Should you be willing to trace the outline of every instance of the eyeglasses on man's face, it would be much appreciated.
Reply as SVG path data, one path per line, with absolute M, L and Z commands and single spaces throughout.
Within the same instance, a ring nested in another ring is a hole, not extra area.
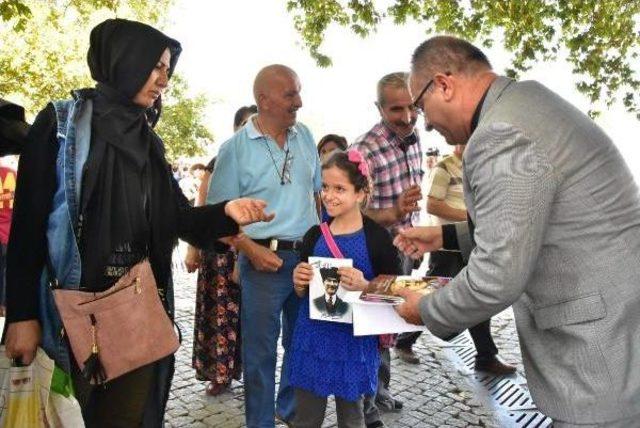
M 434 82 L 433 78 L 428 81 L 419 94 L 413 103 L 413 108 L 417 113 L 422 115 L 424 114 L 422 100 L 423 97 L 426 92 Z
M 423 100 L 424 95 L 435 81 L 435 75 L 434 78 L 430 79 L 425 85 L 413 103 L 413 107 L 419 114 L 424 115 L 423 104 Z M 447 76 L 449 76 L 452 74 L 449 72 L 443 73 Z

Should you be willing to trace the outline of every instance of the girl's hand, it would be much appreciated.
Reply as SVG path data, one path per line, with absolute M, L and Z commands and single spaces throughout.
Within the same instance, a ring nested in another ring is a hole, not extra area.
M 300 262 L 295 268 L 293 272 L 293 278 L 294 288 L 298 291 L 303 291 L 308 288 L 309 284 L 313 277 L 313 269 L 311 265 L 304 262 Z
M 362 272 L 355 268 L 351 267 L 341 267 L 337 270 L 340 276 L 340 283 L 346 290 L 351 291 L 360 291 L 364 290 L 367 286 L 369 282 L 365 279 Z

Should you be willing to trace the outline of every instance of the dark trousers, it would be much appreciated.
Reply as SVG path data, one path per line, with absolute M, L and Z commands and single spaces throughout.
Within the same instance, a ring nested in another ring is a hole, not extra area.
M 311 392 L 295 387 L 294 392 L 296 403 L 296 410 L 293 420 L 291 424 L 293 428 L 320 428 L 324 420 L 328 398 L 315 395 Z M 348 401 L 339 397 L 335 397 L 336 412 L 338 428 L 360 428 L 364 425 L 362 398 L 356 401 Z
M 463 258 L 459 252 L 441 251 L 431 252 L 428 275 L 438 276 L 453 277 L 457 275 L 465 265 Z M 469 328 L 469 331 L 477 351 L 476 360 L 491 360 L 498 352 L 495 344 L 491 335 L 490 327 L 491 319 L 489 319 L 473 327 Z M 396 344 L 396 348 L 406 349 L 410 349 L 420 336 L 421 332 L 410 332 L 399 335 Z
M 86 427 L 91 428 L 97 427 L 130 428 L 142 426 L 145 409 L 154 378 L 154 363 L 142 367 L 108 382 L 102 386 L 92 386 L 82 376 L 74 360 L 71 372 L 75 393 L 81 408 Z

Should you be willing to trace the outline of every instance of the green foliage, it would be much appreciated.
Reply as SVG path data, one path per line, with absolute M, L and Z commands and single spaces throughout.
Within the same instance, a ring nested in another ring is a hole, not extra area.
M 21 103 L 28 112 L 32 114 L 43 108 L 49 100 L 68 98 L 71 89 L 88 86 L 91 82 L 86 63 L 86 51 L 88 43 L 88 32 L 81 25 L 82 31 L 62 31 L 64 18 L 58 11 L 42 6 L 42 3 L 35 2 L 29 6 L 31 13 L 22 31 L 16 31 L 10 26 L 0 27 L 0 67 L 4 76 L 0 83 L 0 93 Z
M 64 14 L 71 11 L 75 12 L 84 20 L 97 11 L 110 11 L 120 17 L 131 17 L 149 23 L 159 24 L 164 17 L 168 8 L 174 0 L 155 0 L 150 3 L 132 0 L 51 0 L 46 2 L 29 0 L 0 0 L 0 20 L 7 22 L 14 21 L 14 29 L 21 32 L 31 16 L 31 6 L 44 7 L 60 11 Z
M 204 111 L 209 101 L 205 95 L 200 95 L 190 98 L 186 96 L 187 84 L 181 76 L 176 74 L 171 79 L 169 88 L 163 98 L 163 110 L 156 129 L 157 134 L 163 139 L 165 145 L 167 159 L 171 162 L 182 156 L 190 157 L 204 154 L 204 148 L 213 141 L 213 135 L 203 124 Z
M 91 28 L 106 18 L 116 16 L 139 20 L 154 24 L 161 18 L 161 13 L 165 13 L 174 0 L 160 0 L 149 3 L 132 0 L 127 1 L 113 0 L 57 0 L 46 2 L 35 0 L 0 0 L 0 68 L 4 76 L 0 83 L 0 94 L 17 99 L 31 115 L 41 109 L 51 99 L 67 98 L 71 89 L 93 85 L 86 63 L 86 53 Z
M 119 17 L 137 20 L 160 27 L 174 0 L 155 0 L 149 3 L 133 0 L 54 0 L 45 2 L 40 0 L 0 0 L 0 68 L 2 75 L 0 82 L 0 94 L 23 105 L 31 118 L 51 100 L 69 98 L 71 89 L 94 86 L 86 62 L 90 29 L 108 17 Z M 186 83 L 174 75 L 171 85 L 178 81 L 178 88 L 168 94 L 167 105 L 159 126 L 166 134 L 167 155 L 174 157 L 201 153 L 201 138 L 212 139 L 210 132 L 202 125 L 206 99 L 203 95 L 191 99 L 187 97 Z
M 20 0 L 0 0 L 0 19 L 7 22 L 9 21 L 13 21 L 13 28 L 17 31 L 22 31 L 31 15 L 31 10 Z
M 620 99 L 625 108 L 640 120 L 640 106 L 636 94 L 640 88 L 638 76 L 638 56 L 640 49 L 640 33 L 638 26 L 640 15 L 640 1 L 616 0 L 474 0 L 468 1 L 444 0 L 393 0 L 387 8 L 378 7 L 370 0 L 288 0 L 287 8 L 293 15 L 294 24 L 311 54 L 320 66 L 331 66 L 331 59 L 320 50 L 327 29 L 333 24 L 349 28 L 362 38 L 375 31 L 382 19 L 390 19 L 399 26 L 410 21 L 419 23 L 427 28 L 427 34 L 454 34 L 490 47 L 498 33 L 502 36 L 504 46 L 511 54 L 511 67 L 505 71 L 508 76 L 516 77 L 539 61 L 555 60 L 560 55 L 572 65 L 577 81 L 576 88 L 588 97 L 594 106 L 610 106 Z

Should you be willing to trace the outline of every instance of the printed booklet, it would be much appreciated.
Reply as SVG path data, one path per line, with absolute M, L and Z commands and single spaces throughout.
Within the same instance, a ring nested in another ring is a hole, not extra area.
M 393 304 L 400 304 L 405 300 L 397 294 L 398 290 L 403 289 L 407 289 L 419 292 L 426 295 L 446 285 L 452 279 L 448 277 L 429 276 L 418 278 L 407 276 L 383 275 L 379 275 L 370 282 L 366 290 L 362 292 L 360 299 L 366 301 Z

